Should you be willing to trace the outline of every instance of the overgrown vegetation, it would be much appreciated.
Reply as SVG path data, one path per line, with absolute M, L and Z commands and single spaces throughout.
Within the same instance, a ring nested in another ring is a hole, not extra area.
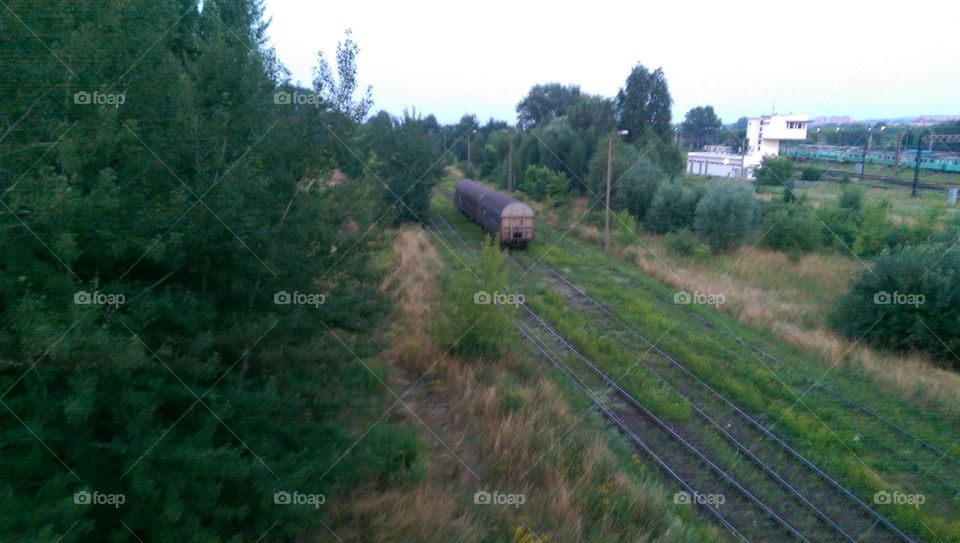
M 359 442 L 361 421 L 373 423 L 387 409 L 383 366 L 374 359 L 379 343 L 373 335 L 387 305 L 376 293 L 384 269 L 375 259 L 382 236 L 374 226 L 387 211 L 384 187 L 359 165 L 370 160 L 357 132 L 357 121 L 366 115 L 370 95 L 355 97 L 357 45 L 348 36 L 337 51 L 336 74 L 322 61 L 313 89 L 295 86 L 266 43 L 261 3 L 247 0 L 187 2 L 59 3 L 14 1 L 4 6 L 20 18 L 5 18 L 1 50 L 5 95 L 0 104 L 3 210 L 0 302 L 4 331 L 0 338 L 2 398 L 0 484 L 4 496 L 0 532 L 11 540 L 131 540 L 224 541 L 310 538 L 323 529 L 329 506 L 285 505 L 276 492 L 324 495 L 330 505 L 359 484 L 391 485 L 416 476 L 417 448 L 406 425 L 386 416 Z M 124 497 L 120 507 L 75 503 L 77 492 Z

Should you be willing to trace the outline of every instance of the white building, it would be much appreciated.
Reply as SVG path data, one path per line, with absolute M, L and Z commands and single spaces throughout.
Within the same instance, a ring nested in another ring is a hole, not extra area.
M 804 140 L 807 136 L 808 117 L 804 115 L 766 115 L 748 119 L 745 142 L 741 154 L 733 154 L 708 147 L 704 152 L 688 152 L 687 161 L 687 172 L 696 175 L 705 175 L 736 178 L 753 178 L 753 171 L 761 162 L 764 156 L 779 154 L 781 140 Z

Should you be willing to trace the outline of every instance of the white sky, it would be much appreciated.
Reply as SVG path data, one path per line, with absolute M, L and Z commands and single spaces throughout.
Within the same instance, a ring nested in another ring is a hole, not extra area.
M 463 113 L 476 113 L 482 122 L 491 116 L 515 123 L 515 107 L 533 84 L 546 82 L 579 83 L 585 92 L 613 96 L 637 61 L 652 69 L 663 66 L 674 102 L 674 121 L 696 105 L 713 105 L 725 123 L 742 116 L 769 113 L 775 102 L 777 112 L 851 116 L 855 119 L 960 113 L 960 1 L 875 2 L 842 0 L 778 1 L 625 1 L 531 2 L 491 0 L 466 3 L 416 0 L 404 2 L 265 0 L 272 44 L 295 79 L 308 85 L 319 49 L 331 60 L 348 27 L 361 50 L 358 61 L 360 82 L 373 86 L 374 109 L 399 114 L 406 108 L 436 115 L 441 122 L 456 122 Z

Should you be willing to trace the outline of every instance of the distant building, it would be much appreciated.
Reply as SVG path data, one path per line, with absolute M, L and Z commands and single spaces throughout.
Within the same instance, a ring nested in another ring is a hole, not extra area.
M 735 154 L 722 146 L 707 146 L 703 152 L 690 152 L 687 156 L 687 173 L 695 175 L 704 175 L 735 178 L 753 178 L 753 171 L 761 162 L 764 156 L 779 154 L 781 141 L 806 140 L 808 120 L 807 115 L 767 115 L 748 119 L 746 137 L 741 154 Z

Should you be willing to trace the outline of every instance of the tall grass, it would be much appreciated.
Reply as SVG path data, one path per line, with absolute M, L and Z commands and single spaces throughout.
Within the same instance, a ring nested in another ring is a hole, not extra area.
M 659 473 L 638 462 L 634 449 L 609 429 L 581 395 L 524 349 L 478 364 L 446 356 L 437 364 L 440 355 L 433 339 L 427 333 L 433 320 L 447 318 L 442 312 L 440 274 L 460 273 L 449 254 L 438 255 L 428 234 L 418 227 L 399 231 L 394 247 L 396 269 L 384 285 L 384 293 L 397 299 L 392 329 L 388 331 L 394 345 L 383 356 L 396 368 L 394 383 L 399 389 L 425 373 L 421 383 L 402 399 L 416 416 L 410 415 L 411 423 L 419 428 L 426 457 L 424 479 L 401 490 L 357 492 L 356 500 L 342 512 L 337 530 L 355 540 L 375 542 L 427 541 L 448 542 L 512 541 L 727 541 L 726 533 L 708 525 L 690 508 L 673 504 L 671 492 L 661 485 Z M 524 494 L 527 502 L 519 507 L 473 504 L 473 494 L 479 490 Z
M 839 365 L 857 369 L 880 388 L 926 408 L 946 412 L 952 417 L 960 417 L 960 375 L 940 367 L 921 353 L 903 355 L 877 350 L 839 336 L 829 328 L 826 319 L 836 299 L 845 292 L 850 282 L 862 270 L 863 262 L 838 254 L 807 254 L 795 262 L 781 252 L 753 246 L 742 247 L 731 253 L 715 255 L 707 259 L 677 255 L 664 246 L 664 237 L 641 232 L 631 243 L 622 243 L 615 237 L 612 253 L 674 288 L 691 292 L 722 293 L 727 300 L 719 309 L 744 323 L 767 329 L 789 343 L 813 354 L 820 360 L 824 368 Z M 581 224 L 571 228 L 571 236 L 591 245 L 602 243 L 602 233 L 592 225 Z

